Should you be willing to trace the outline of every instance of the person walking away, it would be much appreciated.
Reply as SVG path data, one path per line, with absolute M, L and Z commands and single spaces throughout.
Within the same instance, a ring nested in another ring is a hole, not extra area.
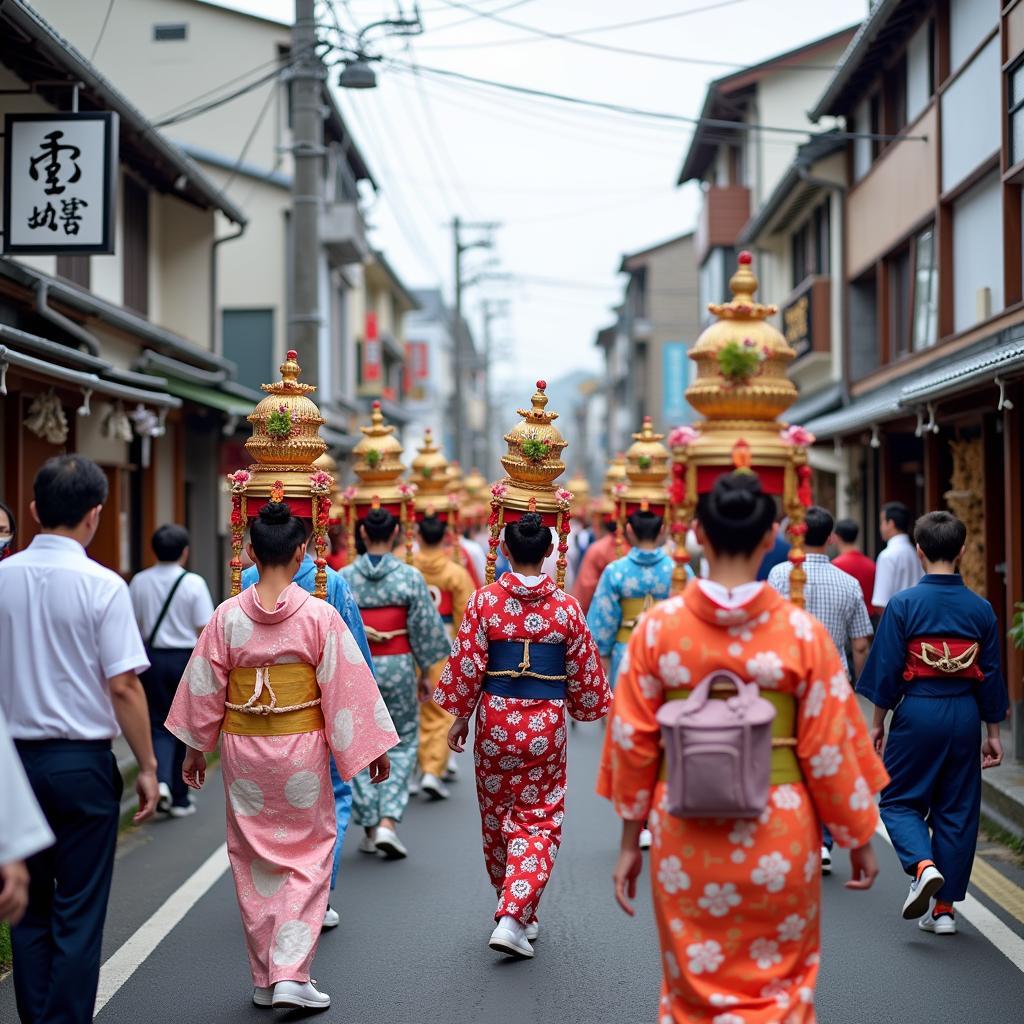
M 418 523 L 419 547 L 413 563 L 425 580 L 436 609 L 444 622 L 450 645 L 461 624 L 467 604 L 476 588 L 467 570 L 455 562 L 443 546 L 448 524 L 434 515 L 427 515 Z M 418 757 L 421 773 L 420 790 L 433 800 L 447 799 L 449 793 L 443 779 L 449 764 L 448 732 L 453 722 L 453 718 L 430 699 L 447 661 L 446 656 L 429 668 L 420 691 L 420 733 Z
M 880 514 L 880 533 L 887 546 L 878 554 L 875 582 L 872 597 L 872 606 L 877 614 L 881 614 L 895 594 L 914 586 L 922 577 L 923 571 L 914 546 L 908 534 L 911 520 L 909 509 L 901 502 L 891 502 L 884 505 Z
M 756 577 L 758 581 L 767 581 L 772 570 L 778 565 L 785 563 L 789 557 L 790 545 L 786 538 L 788 522 L 786 518 L 775 517 L 778 525 L 772 547 L 765 555 L 758 569 Z
M 0 921 L 15 925 L 21 920 L 28 903 L 29 875 L 24 862 L 26 858 L 52 845 L 55 839 L 30 786 L 10 735 L 4 715 L 0 710 L 0 779 L 4 779 L 4 785 L 0 787 L 0 820 L 6 825 L 0 833 Z
M 582 558 L 579 571 L 573 583 L 572 594 L 579 603 L 586 616 L 588 612 L 601 577 L 606 567 L 617 559 L 617 522 L 613 519 L 606 519 L 602 521 L 605 533 L 598 539 L 593 541 L 587 548 Z
M 450 651 L 447 634 L 422 575 L 417 570 L 395 558 L 391 553 L 400 529 L 399 521 L 385 509 L 374 507 L 356 527 L 360 556 L 342 571 L 363 617 L 380 691 L 398 732 L 399 744 L 391 753 L 392 770 L 390 778 L 376 789 L 365 772 L 353 779 L 353 818 L 365 831 L 359 850 L 369 854 L 380 854 L 389 860 L 406 858 L 408 851 L 396 832 L 408 803 L 410 778 L 417 759 L 419 732 L 419 677 Z
M 832 515 L 821 506 L 812 506 L 806 510 L 805 559 L 803 564 L 806 577 L 804 590 L 805 610 L 825 626 L 838 652 L 849 678 L 850 666 L 847 656 L 847 646 L 851 649 L 855 673 L 859 675 L 867 658 L 873 629 L 857 582 L 829 561 L 825 550 L 834 528 Z M 769 574 L 768 584 L 783 597 L 789 599 L 792 564 L 788 561 L 775 566 Z M 831 874 L 833 839 L 826 826 L 823 830 L 823 843 L 821 853 L 823 874 Z
M 845 518 L 837 521 L 834 530 L 834 543 L 839 552 L 832 560 L 832 564 L 856 579 L 861 588 L 866 609 L 870 612 L 875 582 L 876 568 L 875 562 L 861 551 L 857 545 L 859 526 L 853 519 Z
M 6 504 L 0 501 L 0 562 L 14 554 L 14 546 L 16 538 L 16 521 L 12 511 Z
M 980 816 L 981 770 L 998 765 L 1003 758 L 998 725 L 1007 716 L 1008 694 L 1000 668 L 1000 640 L 997 619 L 989 603 L 968 589 L 957 570 L 967 537 L 966 526 L 952 514 L 942 511 L 924 514 L 915 525 L 914 540 L 925 574 L 918 584 L 892 597 L 879 624 L 878 635 L 856 690 L 874 704 L 872 738 L 892 778 L 880 800 L 881 817 L 904 870 L 912 879 L 902 912 L 905 919 L 919 919 L 920 929 L 943 936 L 957 932 L 953 903 L 965 899 L 975 852 Z M 892 709 L 893 716 L 886 740 L 886 718 Z M 985 722 L 986 740 L 980 740 L 980 723 Z
M 151 543 L 158 564 L 135 575 L 129 586 L 135 618 L 146 643 L 147 656 L 151 666 L 140 678 L 147 695 L 153 745 L 157 758 L 160 795 L 156 809 L 175 818 L 189 816 L 195 809 L 181 774 L 186 747 L 166 730 L 164 722 L 197 638 L 213 613 L 213 604 L 206 582 L 200 575 L 186 571 L 189 555 L 189 535 L 184 526 L 166 523 L 155 531 Z
M 352 636 L 371 671 L 374 667 L 360 613 L 347 583 L 340 572 L 328 565 L 326 569 L 327 581 L 327 602 L 337 610 Z M 352 785 L 341 776 L 331 754 L 330 759 L 330 771 L 335 804 L 336 840 L 330 879 L 330 892 L 335 893 L 339 873 L 343 845 L 352 813 L 353 794 Z M 312 537 L 313 525 L 311 519 L 301 519 L 310 542 L 292 581 L 312 595 L 316 588 L 316 564 L 309 549 Z M 258 567 L 252 565 L 243 571 L 241 581 L 243 589 L 255 585 L 259 580 Z M 340 914 L 329 902 L 325 912 L 323 928 L 329 929 L 339 926 Z
M 138 764 L 136 823 L 148 819 L 156 808 L 158 787 L 146 700 L 138 675 L 149 667 L 125 582 L 115 573 L 90 559 L 85 550 L 94 538 L 108 493 L 107 477 L 92 460 L 73 454 L 48 459 L 35 476 L 31 512 L 42 529 L 27 549 L 0 563 L 0 646 L 6 662 L 0 676 L 0 704 L 33 791 L 56 838 L 54 845 L 28 857 L 30 880 L 28 910 L 12 932 L 15 994 L 22 1024 L 87 1024 L 92 1020 L 98 982 L 103 927 L 111 882 L 123 784 L 110 743 L 122 730 Z
M 505 526 L 502 546 L 513 570 L 472 596 L 433 700 L 456 719 L 449 733 L 449 746 L 458 753 L 464 749 L 471 715 L 476 714 L 474 753 L 486 869 L 498 898 L 489 948 L 516 958 L 532 958 L 539 929 L 536 913 L 561 843 L 566 783 L 566 742 L 565 711 L 580 721 L 596 721 L 606 716 L 612 696 L 581 606 L 539 570 L 552 549 L 552 535 L 537 512 L 528 512 Z
M 652 608 L 632 637 L 616 689 L 597 787 L 623 820 L 620 855 L 614 871 L 615 898 L 629 915 L 644 860 L 636 842 L 645 817 L 654 836 L 651 861 L 653 901 L 661 945 L 663 974 L 659 1020 L 664 1024 L 703 1021 L 724 1024 L 812 1024 L 820 951 L 820 824 L 824 820 L 840 845 L 851 849 L 851 889 L 869 889 L 878 870 L 870 842 L 879 816 L 872 796 L 888 780 L 871 744 L 834 644 L 821 624 L 756 579 L 757 568 L 774 541 L 773 502 L 752 473 L 735 472 L 721 477 L 697 505 L 697 531 L 709 565 L 709 578 L 690 581 L 682 595 Z M 678 817 L 667 812 L 668 786 L 657 713 L 666 702 L 683 699 L 693 686 L 722 671 L 755 683 L 774 707 L 771 783 L 766 807 L 757 819 Z
M 329 777 L 329 749 L 344 778 L 368 767 L 374 785 L 386 780 L 389 768 L 387 752 L 398 739 L 370 669 L 353 637 L 336 610 L 293 582 L 306 552 L 307 531 L 285 501 L 270 500 L 250 526 L 250 547 L 260 581 L 220 605 L 201 635 L 171 707 L 166 727 L 188 746 L 182 777 L 195 790 L 205 782 L 206 754 L 219 746 L 227 805 L 228 853 L 237 893 L 254 987 L 251 1001 L 258 1006 L 327 1009 L 331 999 L 309 980 L 328 897 L 328 883 L 335 846 L 336 823 Z

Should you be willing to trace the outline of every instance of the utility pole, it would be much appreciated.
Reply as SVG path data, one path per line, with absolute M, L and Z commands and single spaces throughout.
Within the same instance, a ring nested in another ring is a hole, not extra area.
M 507 315 L 508 305 L 505 301 L 484 300 L 482 305 L 484 359 L 484 399 L 485 409 L 483 462 L 488 468 L 484 474 L 491 472 L 494 464 L 494 435 L 492 383 L 492 365 L 494 356 L 493 337 L 491 327 L 493 320 L 498 317 Z
M 292 56 L 294 63 L 289 79 L 291 86 L 293 177 L 291 217 L 292 244 L 291 291 L 291 308 L 289 312 L 289 347 L 296 350 L 305 380 L 320 384 L 319 339 L 322 320 L 319 289 L 320 237 L 319 233 L 322 198 L 323 120 L 322 86 L 328 74 L 317 52 L 315 0 L 295 0 L 295 17 L 292 32 Z
M 495 222 L 481 222 L 465 223 L 456 215 L 451 222 L 453 242 L 454 270 L 454 322 L 453 326 L 454 396 L 453 423 L 456 442 L 456 460 L 463 464 L 467 462 L 467 453 L 464 409 L 466 397 L 465 379 L 469 368 L 464 335 L 463 306 L 463 295 L 464 285 L 462 259 L 465 252 L 475 248 L 493 248 L 491 233 L 500 225 Z M 484 237 L 468 243 L 462 241 L 462 229 L 486 232 Z

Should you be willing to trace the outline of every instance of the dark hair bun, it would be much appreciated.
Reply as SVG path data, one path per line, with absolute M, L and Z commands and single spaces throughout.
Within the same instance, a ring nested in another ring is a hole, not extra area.
M 722 518 L 738 522 L 746 522 L 755 514 L 764 495 L 759 479 L 756 475 L 748 473 L 732 473 L 719 479 L 712 492 L 712 499 L 715 505 L 717 514 Z
M 383 526 L 388 524 L 394 518 L 390 513 L 381 508 L 375 508 L 370 510 L 365 519 L 366 524 L 370 526 Z
M 517 524 L 517 532 L 524 538 L 528 539 L 538 536 L 544 528 L 542 516 L 538 513 L 534 512 L 527 512 L 522 515 Z
M 258 514 L 260 521 L 267 525 L 275 526 L 287 524 L 293 515 L 290 506 L 285 502 L 276 503 L 268 502 L 261 507 Z

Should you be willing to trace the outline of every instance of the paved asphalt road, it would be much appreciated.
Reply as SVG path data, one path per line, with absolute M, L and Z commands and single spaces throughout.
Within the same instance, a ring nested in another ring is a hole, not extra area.
M 645 881 L 638 919 L 628 920 L 613 903 L 609 878 L 617 842 L 617 823 L 607 804 L 591 793 L 602 734 L 597 726 L 572 732 L 566 839 L 542 908 L 543 932 L 534 962 L 505 962 L 486 948 L 493 898 L 484 880 L 475 796 L 468 777 L 454 786 L 450 802 L 429 805 L 414 799 L 401 834 L 412 851 L 408 861 L 388 863 L 357 853 L 354 833 L 346 845 L 336 904 L 342 925 L 323 937 L 313 972 L 334 1001 L 322 1020 L 360 1024 L 477 1024 L 488 1020 L 525 1024 L 653 1024 L 660 981 L 656 940 Z M 817 998 L 822 1024 L 964 1024 L 1024 1021 L 1024 973 L 963 919 L 961 935 L 949 940 L 926 936 L 898 916 L 906 886 L 892 852 L 877 839 L 884 875 L 868 895 L 844 891 L 845 863 L 825 885 L 823 976 Z M 250 982 L 230 875 L 225 873 L 142 963 L 98 1015 L 99 1024 L 217 1024 L 299 1019 L 299 1015 L 255 1009 L 249 1002 Z M 105 940 L 105 958 L 120 948 L 224 840 L 220 776 L 214 771 L 193 818 L 157 822 L 122 837 Z M 0 983 L 0 1023 L 16 1021 L 10 979 Z M 1024 935 L 1022 923 L 976 893 L 1018 935 Z M 1017 867 L 1002 868 L 1020 886 L 1024 877 Z

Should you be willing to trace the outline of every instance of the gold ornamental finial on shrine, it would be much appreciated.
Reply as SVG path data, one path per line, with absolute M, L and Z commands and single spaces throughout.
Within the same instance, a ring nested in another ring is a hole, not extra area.
M 425 515 L 431 509 L 438 514 L 447 508 L 450 489 L 449 464 L 443 453 L 436 445 L 430 428 L 425 428 L 423 444 L 417 449 L 418 454 L 411 464 L 409 482 L 415 485 L 417 489 L 414 501 L 417 515 Z
M 661 516 L 665 516 L 668 500 L 667 486 L 670 469 L 671 453 L 662 442 L 665 435 L 654 432 L 651 416 L 644 416 L 642 430 L 632 435 L 634 442 L 625 454 L 624 463 L 625 483 L 616 484 L 616 508 L 619 527 L 616 543 L 617 552 L 621 555 L 626 551 L 625 527 L 628 516 L 639 510 L 649 511 Z
M 589 481 L 578 469 L 567 482 L 567 488 L 573 493 L 573 514 L 580 518 L 586 518 L 591 496 L 591 491 Z
M 463 481 L 463 489 L 469 502 L 477 502 L 486 501 L 488 494 L 489 482 L 475 466 L 465 477 Z

